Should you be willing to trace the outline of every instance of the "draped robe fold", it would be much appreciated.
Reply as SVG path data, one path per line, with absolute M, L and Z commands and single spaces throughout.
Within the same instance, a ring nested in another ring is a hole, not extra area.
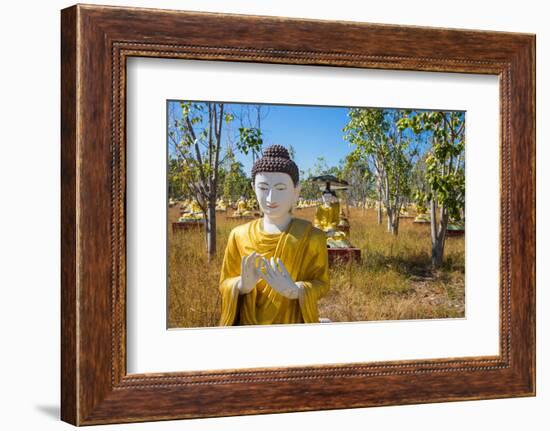
M 328 257 L 325 232 L 313 227 L 309 221 L 293 218 L 284 232 L 276 234 L 268 234 L 261 229 L 261 219 L 257 219 L 245 224 L 238 226 L 231 231 L 225 252 L 220 277 L 220 291 L 222 299 L 222 310 L 219 326 L 299 323 L 319 323 L 317 302 L 329 290 Z M 236 285 L 240 275 L 242 257 L 250 254 L 254 251 L 266 258 L 280 258 L 294 281 L 301 282 L 302 288 L 298 299 L 289 299 L 281 295 L 273 289 L 261 278 L 250 293 L 241 295 Z

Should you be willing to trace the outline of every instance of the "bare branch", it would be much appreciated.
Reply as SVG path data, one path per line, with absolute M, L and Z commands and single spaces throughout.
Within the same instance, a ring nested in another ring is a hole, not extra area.
M 217 190 L 218 171 L 220 151 L 222 145 L 221 141 L 223 122 L 224 104 L 220 104 L 220 108 L 219 123 L 216 133 L 216 137 L 217 143 L 215 158 L 214 165 L 214 189 Z
M 204 191 L 205 190 L 201 190 L 200 185 L 196 185 L 200 183 L 195 177 L 195 176 L 191 170 L 190 177 L 191 175 L 191 186 L 194 190 L 194 193 L 197 197 L 201 195 Z M 187 165 L 191 167 L 195 164 L 193 159 L 188 157 L 187 156 L 182 150 L 179 146 L 175 148 L 178 150 L 179 154 Z
M 196 155 L 196 158 L 198 162 L 198 166 L 201 180 L 205 186 L 207 184 L 206 177 L 203 166 L 203 163 L 200 150 L 196 136 L 191 121 L 189 120 L 189 116 L 185 116 L 186 123 L 187 125 L 187 129 L 190 133 L 194 143 L 194 147 Z

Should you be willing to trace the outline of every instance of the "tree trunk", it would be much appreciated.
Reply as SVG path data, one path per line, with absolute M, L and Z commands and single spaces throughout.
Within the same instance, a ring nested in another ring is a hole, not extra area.
M 433 249 L 433 245 L 437 240 L 437 230 L 436 228 L 437 224 L 436 213 L 436 209 L 437 205 L 435 200 L 433 198 L 430 202 L 430 227 L 431 235 L 432 247 Z
M 435 268 L 439 268 L 441 267 L 443 262 L 444 244 L 444 238 L 443 240 L 439 239 L 434 243 L 432 245 L 432 253 L 431 260 L 432 266 L 435 270 Z
M 393 213 L 392 228 L 391 233 L 395 236 L 399 235 L 398 234 L 399 228 L 399 211 L 395 211 L 394 209 Z
M 377 221 L 378 225 L 381 225 L 382 223 L 382 201 L 381 192 L 381 188 L 379 185 L 378 191 L 377 210 Z
M 209 261 L 215 256 L 216 252 L 216 223 L 215 204 L 213 200 L 209 200 L 207 210 L 206 231 L 207 253 Z
M 446 209 L 442 206 L 441 210 L 439 222 L 436 234 L 435 241 L 432 241 L 432 260 L 431 258 L 433 268 L 439 268 L 443 265 L 444 250 L 448 220 L 448 215 Z
M 388 214 L 388 216 L 387 223 L 388 221 L 387 228 L 388 232 L 395 236 L 398 235 L 398 226 L 399 224 L 398 213 L 399 212 L 392 208 L 387 210 Z

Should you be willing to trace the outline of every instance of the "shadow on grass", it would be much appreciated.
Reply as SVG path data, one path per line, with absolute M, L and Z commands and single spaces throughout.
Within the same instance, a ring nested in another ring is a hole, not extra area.
M 445 257 L 442 267 L 437 270 L 432 269 L 430 254 L 413 254 L 408 256 L 396 255 L 392 256 L 375 251 L 362 250 L 362 260 L 361 265 L 370 270 L 377 271 L 390 269 L 408 277 L 429 278 L 439 278 L 444 277 L 446 272 L 455 271 L 460 271 L 464 272 L 464 258 L 451 253 Z
M 377 271 L 391 269 L 403 275 L 421 277 L 423 278 L 432 277 L 432 271 L 430 258 L 428 255 L 418 254 L 410 255 L 406 257 L 397 255 L 398 256 L 391 256 L 375 251 L 363 250 L 363 255 L 362 264 L 370 270 Z

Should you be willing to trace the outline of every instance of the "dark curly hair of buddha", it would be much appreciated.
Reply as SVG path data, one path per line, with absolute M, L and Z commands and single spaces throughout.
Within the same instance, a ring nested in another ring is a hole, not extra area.
M 295 187 L 299 181 L 299 170 L 295 162 L 291 159 L 288 151 L 284 146 L 275 144 L 264 149 L 262 157 L 255 162 L 252 168 L 252 179 L 253 183 L 257 174 L 261 172 L 280 172 L 288 174 L 292 180 Z

